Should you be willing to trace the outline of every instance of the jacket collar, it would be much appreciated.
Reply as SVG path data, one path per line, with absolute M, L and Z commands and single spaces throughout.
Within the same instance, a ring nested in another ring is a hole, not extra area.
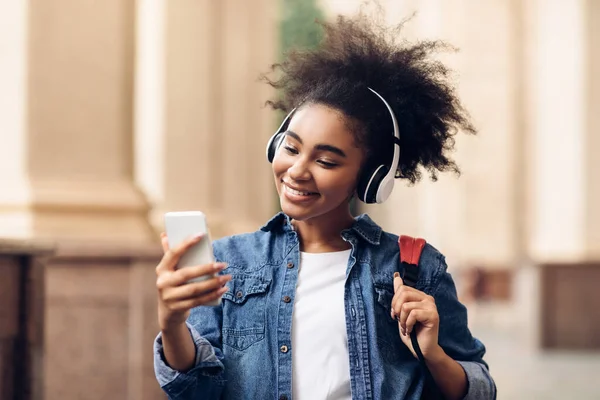
M 358 236 L 372 245 L 379 245 L 382 231 L 381 227 L 376 224 L 367 214 L 363 214 L 356 217 L 353 225 L 348 229 L 342 231 L 342 236 Z M 285 232 L 293 230 L 289 217 L 281 211 L 273 217 L 263 226 L 261 228 L 262 231 L 268 232 L 281 230 Z

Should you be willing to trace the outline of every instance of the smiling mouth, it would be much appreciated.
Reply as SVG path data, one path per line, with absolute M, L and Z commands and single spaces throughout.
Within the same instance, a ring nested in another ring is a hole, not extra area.
M 319 194 L 315 192 L 301 191 L 294 189 L 289 186 L 284 182 L 283 181 L 284 190 L 289 193 L 298 196 L 308 196 L 317 195 Z

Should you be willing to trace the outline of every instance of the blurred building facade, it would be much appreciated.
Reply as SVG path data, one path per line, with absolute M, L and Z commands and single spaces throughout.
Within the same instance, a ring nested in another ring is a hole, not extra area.
M 164 398 L 153 375 L 152 342 L 158 330 L 156 319 L 155 272 L 161 254 L 158 238 L 165 210 L 200 209 L 207 213 L 214 237 L 252 229 L 275 210 L 269 166 L 264 161 L 264 149 L 275 119 L 262 105 L 271 94 L 256 78 L 274 61 L 277 50 L 277 1 L 187 0 L 172 2 L 162 0 L 62 1 L 8 1 L 0 3 L 0 142 L 0 238 L 0 269 L 8 279 L 0 294 L 3 306 L 26 304 L 34 297 L 27 283 L 29 267 L 18 261 L 39 253 L 40 243 L 53 243 L 54 256 L 45 259 L 44 292 L 36 291 L 34 304 L 42 308 L 43 324 L 38 332 L 44 344 L 29 340 L 28 320 L 41 317 L 26 307 L 13 307 L 0 314 L 0 397 L 38 398 L 41 392 L 46 399 L 143 399 Z M 13 370 L 14 349 L 27 341 L 29 349 L 32 382 L 29 387 Z
M 0 238 L 55 242 L 55 256 L 47 261 L 44 301 L 44 392 L 47 399 L 162 398 L 153 377 L 150 348 L 156 328 L 153 268 L 160 257 L 157 238 L 164 211 L 194 209 L 206 211 L 214 237 L 254 230 L 277 211 L 270 168 L 264 157 L 265 144 L 277 123 L 277 116 L 262 105 L 274 92 L 256 80 L 277 58 L 279 2 L 275 0 L 167 0 L 55 1 L 30 0 L 0 3 L 0 234 Z M 487 284 L 484 295 L 517 304 L 514 326 L 525 327 L 532 346 L 600 348 L 600 321 L 593 310 L 600 304 L 593 278 L 600 277 L 600 171 L 600 161 L 594 157 L 600 145 L 600 79 L 600 1 L 569 1 L 381 0 L 388 23 L 396 23 L 416 11 L 405 32 L 411 39 L 445 39 L 461 49 L 459 53 L 441 56 L 458 72 L 458 90 L 481 133 L 477 137 L 458 136 L 456 157 L 464 173 L 460 179 L 444 175 L 436 184 L 425 180 L 413 188 L 397 185 L 388 204 L 362 208 L 389 231 L 423 236 L 445 254 L 459 282 L 465 271 L 477 270 Z M 320 0 L 326 15 L 356 12 L 361 2 L 354 0 Z M 0 246 L 0 268 L 8 268 L 8 252 Z M 17 292 L 0 292 L 1 301 L 16 301 Z M 0 340 L 16 334 L 0 330 Z
M 414 18 L 405 25 L 408 38 L 444 40 L 459 48 L 460 52 L 441 57 L 456 71 L 458 91 L 480 133 L 475 137 L 457 135 L 455 156 L 463 172 L 461 177 L 444 176 L 434 183 L 425 180 L 414 187 L 396 187 L 390 200 L 385 205 L 362 207 L 389 231 L 424 236 L 446 255 L 451 269 L 465 288 L 472 284 L 471 295 L 499 300 L 512 300 L 517 309 L 511 323 L 525 331 L 531 345 L 552 348 L 599 348 L 600 320 L 592 310 L 600 305 L 600 300 L 593 283 L 600 275 L 600 214 L 597 209 L 600 199 L 600 164 L 596 155 L 600 149 L 600 120 L 596 111 L 600 106 L 600 30 L 600 3 L 596 1 L 466 1 L 462 0 L 400 1 L 381 1 L 388 23 L 397 23 L 416 12 Z M 355 12 L 361 1 L 329 0 L 321 2 L 329 15 Z

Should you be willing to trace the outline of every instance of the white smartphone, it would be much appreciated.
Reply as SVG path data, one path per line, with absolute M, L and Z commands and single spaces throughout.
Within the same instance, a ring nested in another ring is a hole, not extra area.
M 189 249 L 180 259 L 176 268 L 181 268 L 208 264 L 214 262 L 214 258 L 206 217 L 201 211 L 186 211 L 184 212 L 168 212 L 164 214 L 165 230 L 168 240 L 169 248 L 174 248 L 181 244 L 184 240 L 194 235 L 201 233 L 206 234 L 200 241 Z M 198 277 L 188 282 L 198 282 L 216 276 L 213 274 L 202 277 Z M 209 305 L 219 305 L 221 301 L 220 297 Z

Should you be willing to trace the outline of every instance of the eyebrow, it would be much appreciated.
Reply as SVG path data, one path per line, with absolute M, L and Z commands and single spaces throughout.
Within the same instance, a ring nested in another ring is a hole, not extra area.
M 318 150 L 331 152 L 345 158 L 347 157 L 345 152 L 339 148 L 331 145 L 325 144 L 317 144 L 314 148 Z M 299 135 L 292 131 L 288 130 L 285 133 L 286 135 L 291 137 L 298 141 L 301 145 L 303 142 Z

